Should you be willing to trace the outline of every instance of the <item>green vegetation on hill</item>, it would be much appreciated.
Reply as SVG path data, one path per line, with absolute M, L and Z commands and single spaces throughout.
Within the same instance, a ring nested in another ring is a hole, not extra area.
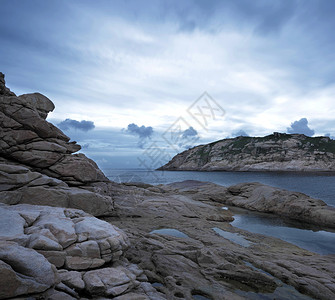
M 228 141 L 227 145 L 221 147 L 221 151 L 226 154 L 233 154 L 246 153 L 250 154 L 253 152 L 255 156 L 264 154 L 265 156 L 270 150 L 272 153 L 277 150 L 280 151 L 286 150 L 281 148 L 281 142 L 292 139 L 297 139 L 297 148 L 304 150 L 308 153 L 312 153 L 316 151 L 332 153 L 335 153 L 335 141 L 327 137 L 308 137 L 304 135 L 279 133 L 275 133 L 264 137 L 251 137 L 241 136 L 233 139 L 221 140 L 205 145 L 199 147 L 197 154 L 202 163 L 208 161 L 210 157 L 210 153 L 213 146 L 220 142 Z M 263 148 L 262 143 L 270 142 L 274 142 L 274 146 L 269 148 Z M 258 146 L 254 145 L 258 143 Z
M 310 152 L 316 151 L 325 152 L 335 153 L 335 141 L 327 138 L 328 137 L 306 137 L 305 139 L 301 141 L 302 143 L 302 148 L 308 148 Z

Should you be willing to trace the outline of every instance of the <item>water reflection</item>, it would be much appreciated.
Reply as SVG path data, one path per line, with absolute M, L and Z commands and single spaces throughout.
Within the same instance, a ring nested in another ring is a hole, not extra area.
M 234 214 L 235 219 L 231 224 L 235 227 L 255 233 L 258 233 L 279 238 L 286 241 L 313 252 L 321 254 L 335 254 L 335 233 L 333 230 L 325 231 L 311 225 L 307 225 L 291 220 L 283 219 L 271 214 L 252 212 L 238 208 L 231 208 Z

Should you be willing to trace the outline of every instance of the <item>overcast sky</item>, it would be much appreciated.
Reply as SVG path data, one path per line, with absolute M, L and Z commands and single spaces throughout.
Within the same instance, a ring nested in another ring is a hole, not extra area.
M 84 146 L 83 152 L 106 167 L 137 167 L 144 151 L 156 149 L 172 154 L 193 145 L 239 135 L 262 136 L 276 131 L 305 133 L 309 135 L 335 135 L 335 17 L 335 1 L 289 0 L 227 0 L 141 1 L 29 0 L 1 0 L 0 35 L 0 69 L 6 76 L 7 86 L 17 94 L 40 91 L 56 104 L 56 110 L 48 116 L 48 120 L 61 127 L 64 132 Z M 179 140 L 172 142 L 166 135 L 174 125 L 180 125 L 181 134 Z M 202 123 L 199 108 L 206 117 L 206 124 Z M 199 99 L 206 90 L 206 95 Z

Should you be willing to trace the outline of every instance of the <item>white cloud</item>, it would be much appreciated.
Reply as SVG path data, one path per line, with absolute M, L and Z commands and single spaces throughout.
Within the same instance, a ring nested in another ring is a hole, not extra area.
M 334 74 L 334 52 L 332 23 L 314 22 L 309 18 L 327 7 L 310 5 L 299 11 L 299 3 L 293 1 L 288 8 L 279 1 L 275 7 L 255 1 L 254 6 L 249 4 L 241 7 L 233 1 L 213 1 L 212 5 L 191 1 L 176 1 L 169 5 L 163 1 L 153 2 L 145 8 L 135 1 L 130 1 L 125 8 L 123 2 L 115 1 L 114 5 L 102 1 L 100 5 L 67 2 L 61 19 L 44 14 L 30 22 L 47 25 L 47 31 L 15 31 L 17 25 L 10 27 L 14 32 L 7 37 L 21 39 L 19 46 L 10 40 L 5 42 L 8 55 L 0 55 L 0 63 L 4 65 L 14 64 L 7 76 L 8 82 L 14 82 L 13 90 L 20 93 L 33 91 L 25 88 L 38 89 L 56 103 L 56 109 L 49 118 L 57 119 L 92 120 L 98 129 L 119 130 L 132 123 L 153 127 L 162 133 L 180 116 L 185 117 L 189 123 L 199 134 L 202 142 L 221 139 L 241 129 L 245 129 L 249 135 L 263 135 L 278 131 L 286 131 L 286 127 L 294 120 L 306 117 L 317 134 L 335 133 L 333 117 L 335 113 L 334 97 L 335 93 Z M 226 111 L 224 118 L 210 123 L 207 131 L 200 127 L 187 114 L 187 109 L 206 90 Z M 33 35 L 27 41 L 26 33 Z M 327 47 L 319 47 L 328 41 Z M 26 18 L 31 19 L 28 13 Z

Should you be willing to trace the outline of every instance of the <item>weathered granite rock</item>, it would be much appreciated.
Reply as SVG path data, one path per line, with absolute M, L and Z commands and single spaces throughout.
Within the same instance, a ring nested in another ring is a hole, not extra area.
M 98 167 L 95 162 L 89 159 L 83 154 L 75 154 L 77 155 L 66 156 L 48 169 L 58 174 L 62 177 L 72 177 L 76 181 L 87 183 L 93 182 L 106 181 L 106 178 L 102 172 Z
M 0 240 L 0 299 L 8 298 L 26 294 L 43 292 L 54 285 L 58 282 L 56 268 L 52 265 L 40 254 L 33 250 L 20 246 L 17 243 Z
M 121 295 L 131 292 L 141 297 L 147 294 L 140 289 L 141 281 L 147 281 L 142 271 L 136 265 L 130 264 L 122 257 L 129 246 L 128 238 L 121 230 L 80 210 L 32 205 L 14 205 L 10 206 L 2 204 L 0 208 L 1 221 L 6 225 L 0 228 L 0 299 L 36 293 L 42 298 L 43 295 L 49 299 L 79 299 L 78 293 L 88 293 L 95 297 L 102 295 Z M 153 294 L 145 299 L 162 299 L 153 287 L 146 289 Z M 98 283 L 99 279 L 105 283 L 103 291 L 99 289 Z M 13 224 L 12 230 L 7 224 Z
M 335 208 L 327 205 L 323 200 L 314 199 L 302 193 L 289 191 L 273 187 L 258 183 L 242 183 L 234 186 L 226 187 L 207 182 L 191 181 L 184 181 L 186 182 L 174 183 L 164 186 L 159 187 L 167 192 L 186 194 L 195 200 L 211 200 L 228 205 L 235 206 L 261 212 L 271 213 L 298 221 L 325 227 L 335 228 Z
M 0 95 L 11 96 L 16 96 L 15 94 L 8 89 L 5 85 L 5 76 L 1 71 L 0 74 Z
M 0 77 L 0 194 L 0 267 L 0 299 L 22 295 L 23 300 L 28 293 L 32 298 L 59 299 L 78 299 L 80 293 L 89 294 L 94 298 L 98 297 L 91 288 L 94 284 L 94 276 L 87 274 L 84 280 L 85 271 L 93 269 L 98 274 L 113 275 L 113 280 L 107 280 L 106 291 L 102 294 L 125 296 L 129 292 L 139 299 L 161 299 L 160 295 L 149 283 L 146 285 L 147 278 L 140 269 L 129 263 L 123 256 L 129 245 L 126 235 L 119 229 L 80 210 L 68 208 L 78 208 L 97 216 L 114 214 L 114 206 L 111 194 L 114 184 L 110 183 L 95 163 L 82 154 L 72 154 L 80 150 L 80 146 L 73 142 L 55 126 L 46 121 L 47 114 L 55 108 L 53 103 L 46 97 L 38 93 L 17 96 L 6 88 L 3 73 Z M 132 280 L 121 285 L 117 282 L 123 282 L 124 276 Z M 59 279 L 55 267 L 59 269 Z M 45 278 L 40 277 L 44 271 Z M 51 269 L 53 277 L 49 274 Z
M 43 205 L 63 207 L 76 208 L 80 209 L 97 216 L 109 214 L 114 210 L 113 202 L 110 196 L 104 195 L 79 188 L 68 187 L 66 183 L 58 179 L 37 172 L 31 171 L 27 166 L 12 164 L 9 160 L 4 160 L 0 164 L 0 202 L 11 205 L 16 204 L 26 204 Z
M 25 94 L 18 97 L 18 98 L 22 99 L 27 103 L 28 103 L 37 110 L 37 111 L 41 117 L 41 118 L 46 119 L 49 112 L 53 111 L 55 108 L 54 104 L 48 98 L 43 95 L 39 93 L 34 93 L 32 94 Z
M 41 172 L 63 180 L 71 185 L 82 185 L 93 182 L 108 181 L 104 175 L 94 162 L 82 154 L 72 156 L 71 154 L 80 150 L 80 146 L 73 142 L 69 142 L 69 138 L 56 127 L 45 120 L 49 112 L 54 110 L 54 104 L 46 97 L 38 93 L 22 95 L 17 97 L 6 90 L 3 75 L 1 81 L 0 106 L 0 124 L 2 128 L 0 135 L 0 156 L 35 168 Z
M 74 271 L 60 270 L 59 273 L 58 272 L 61 282 L 62 282 L 67 285 L 67 286 L 76 290 L 83 290 L 85 287 L 85 283 L 82 278 L 82 274 L 80 272 L 76 271 Z
M 110 224 L 95 218 L 79 210 L 60 208 L 52 208 L 47 206 L 17 205 L 10 206 L 2 205 L 0 208 L 0 213 L 7 224 L 15 224 L 14 230 L 7 231 L 6 227 L 0 229 L 0 239 L 16 239 L 23 246 L 35 249 L 44 255 L 47 259 L 49 258 L 48 251 L 52 252 L 51 257 L 55 258 L 55 252 L 59 252 L 63 258 L 64 256 L 65 268 L 76 270 L 84 270 L 99 267 L 108 262 L 116 261 L 120 258 L 124 251 L 129 246 L 127 238 L 124 233 Z M 30 224 L 26 223 L 28 218 Z M 58 265 L 59 268 L 64 265 Z
M 335 295 L 333 274 L 335 266 L 335 255 L 322 256 L 308 251 L 278 239 L 248 232 L 232 227 L 228 222 L 233 219 L 231 210 L 221 210 L 222 204 L 217 200 L 222 196 L 227 197 L 228 189 L 224 187 L 221 191 L 208 183 L 191 181 L 156 187 L 149 186 L 141 187 L 129 184 L 114 188 L 116 205 L 119 218 L 105 218 L 126 232 L 131 242 L 131 248 L 125 253 L 129 261 L 141 267 L 152 284 L 169 299 L 193 299 L 201 296 L 210 299 L 297 299 L 310 300 L 309 295 L 317 299 L 332 299 Z M 213 228 L 217 228 L 231 235 L 236 234 L 248 243 L 239 244 L 234 240 L 219 235 Z M 174 236 L 175 233 L 149 233 L 161 228 L 178 230 L 186 236 L 182 237 Z M 208 215 L 221 214 L 221 218 L 208 218 Z
M 248 137 L 242 136 L 231 139 L 224 139 L 204 145 L 197 146 L 178 154 L 172 158 L 170 162 L 159 168 L 161 170 L 190 170 L 213 171 L 311 171 L 315 172 L 320 171 L 335 171 L 335 141 L 327 137 L 308 137 L 302 134 L 293 134 L 275 133 L 271 135 L 263 137 Z
M 22 95 L 17 97 L 4 86 L 4 76 L 0 78 L 1 91 L 0 96 L 0 145 L 0 202 L 12 205 L 24 203 L 38 205 L 47 205 L 82 209 L 96 216 L 109 215 L 114 211 L 113 200 L 111 196 L 111 187 L 108 180 L 95 163 L 83 154 L 71 154 L 80 150 L 80 146 L 73 142 L 69 142 L 69 138 L 55 126 L 45 120 L 48 113 L 55 108 L 53 103 L 46 97 L 38 93 Z
M 129 291 L 138 285 L 139 283 L 136 282 L 136 276 L 123 267 L 120 266 L 115 268 L 106 268 L 97 270 L 89 271 L 84 274 L 83 279 L 86 284 L 87 289 L 91 295 L 112 296 L 114 297 L 124 293 L 128 290 Z

